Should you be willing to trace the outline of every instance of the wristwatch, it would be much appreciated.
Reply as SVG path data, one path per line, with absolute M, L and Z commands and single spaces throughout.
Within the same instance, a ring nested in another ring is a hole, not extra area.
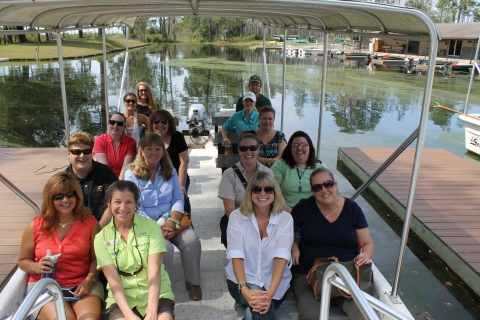
M 172 218 L 168 218 L 168 221 L 174 222 L 176 227 L 176 230 L 179 230 L 180 228 L 180 222 L 177 220 Z
M 241 289 L 246 286 L 247 286 L 247 283 L 245 282 L 238 284 L 238 289 L 240 293 L 241 291 Z

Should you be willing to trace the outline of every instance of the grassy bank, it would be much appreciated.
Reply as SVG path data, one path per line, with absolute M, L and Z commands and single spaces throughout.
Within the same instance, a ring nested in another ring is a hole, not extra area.
M 31 42 L 6 45 L 2 45 L 0 58 L 9 58 L 13 60 L 35 60 L 35 52 L 38 47 L 39 53 L 39 59 L 43 60 L 58 59 L 57 46 L 57 42 L 54 40 L 52 41 L 37 43 Z M 102 54 L 103 49 L 101 39 L 75 39 L 71 38 L 62 40 L 63 58 L 71 58 L 89 56 Z M 123 50 L 125 47 L 125 39 L 120 37 L 107 38 L 106 48 L 107 52 L 112 51 Z M 134 47 L 143 46 L 148 44 L 135 40 L 129 40 L 129 47 Z

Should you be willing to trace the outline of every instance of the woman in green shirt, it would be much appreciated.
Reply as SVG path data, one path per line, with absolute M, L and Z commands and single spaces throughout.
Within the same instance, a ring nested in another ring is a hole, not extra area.
M 290 138 L 282 154 L 281 159 L 277 161 L 272 165 L 271 169 L 277 182 L 280 186 L 287 205 L 285 210 L 290 213 L 292 208 L 302 199 L 310 197 L 311 195 L 309 180 L 311 173 L 316 169 L 322 167 L 327 167 L 321 161 L 316 158 L 314 145 L 308 134 L 302 131 L 296 131 Z
M 174 310 L 174 298 L 169 277 L 162 264 L 162 256 L 167 252 L 161 230 L 155 221 L 138 215 L 135 211 L 139 200 L 139 193 L 136 185 L 130 181 L 121 180 L 114 183 L 110 186 L 105 197 L 107 208 L 113 216 L 112 221 L 100 231 L 95 238 L 95 251 L 97 258 L 97 268 L 102 269 L 108 281 L 108 297 L 106 301 L 107 314 L 110 320 L 117 319 L 137 320 L 141 319 L 156 320 L 173 320 Z

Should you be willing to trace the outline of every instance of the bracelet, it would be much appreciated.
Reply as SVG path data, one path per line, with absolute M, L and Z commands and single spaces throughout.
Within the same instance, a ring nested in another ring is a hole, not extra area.
M 271 158 L 268 158 L 268 165 L 270 168 L 271 164 Z
M 247 283 L 245 282 L 241 283 L 238 285 L 238 287 L 239 292 L 241 292 L 241 290 L 242 288 L 247 286 Z
M 34 272 L 32 268 L 35 263 L 36 262 L 32 262 L 30 265 L 30 273 L 32 274 L 36 274 L 36 272 Z

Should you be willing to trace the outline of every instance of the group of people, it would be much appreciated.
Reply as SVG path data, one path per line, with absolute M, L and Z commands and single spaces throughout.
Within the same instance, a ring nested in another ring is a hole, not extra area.
M 174 245 L 180 252 L 186 288 L 192 301 L 202 299 L 200 265 L 201 243 L 192 226 L 182 227 L 180 223 L 190 217 L 191 207 L 188 195 L 190 180 L 187 171 L 189 161 L 188 147 L 182 134 L 177 131 L 173 115 L 156 105 L 149 84 L 141 81 L 137 86 L 137 92 L 124 95 L 125 113 L 115 113 L 109 118 L 108 132 L 93 139 L 87 132 L 74 132 L 68 139 L 68 157 L 70 164 L 66 171 L 54 174 L 44 186 L 41 212 L 28 226 L 23 235 L 18 264 L 29 276 L 28 291 L 42 277 L 52 277 L 73 296 L 64 302 L 68 319 L 99 319 L 104 290 L 108 291 L 105 301 L 109 319 L 174 319 L 174 297 L 169 276 L 173 268 Z M 319 319 L 319 304 L 305 278 L 316 258 L 336 255 L 342 262 L 357 258 L 358 264 L 369 263 L 374 251 L 365 216 L 357 204 L 340 196 L 332 172 L 315 157 L 315 149 L 309 136 L 304 131 L 296 131 L 287 142 L 283 132 L 274 129 L 275 111 L 267 98 L 260 94 L 261 78 L 252 75 L 249 86 L 250 90 L 239 100 L 245 108 L 235 113 L 222 127 L 225 138 L 227 131 L 235 128 L 240 135 L 238 143 L 239 162 L 223 173 L 218 194 L 224 203 L 225 215 L 222 219 L 222 242 L 227 250 L 227 288 L 237 303 L 246 307 L 245 319 L 276 319 L 275 310 L 282 302 L 287 289 L 292 286 L 298 302 L 300 319 Z M 361 319 L 361 315 L 352 301 L 338 297 L 335 302 L 353 319 Z M 55 318 L 54 303 L 49 303 L 37 312 L 36 318 L 42 320 Z M 262 101 L 260 106 L 254 107 L 256 101 Z M 364 248 L 359 252 L 360 242 Z

